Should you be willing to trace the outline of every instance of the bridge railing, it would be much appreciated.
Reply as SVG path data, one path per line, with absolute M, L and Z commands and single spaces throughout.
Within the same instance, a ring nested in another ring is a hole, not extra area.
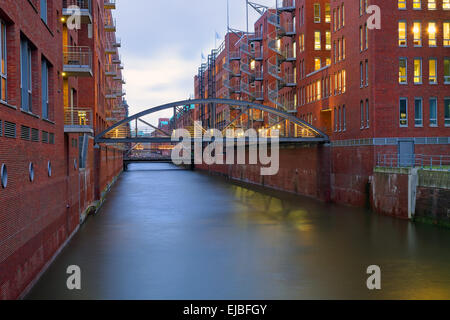
M 434 155 L 412 154 L 392 154 L 377 154 L 377 167 L 400 168 L 398 167 L 411 168 L 418 167 L 424 169 L 433 170 L 450 171 L 450 155 Z

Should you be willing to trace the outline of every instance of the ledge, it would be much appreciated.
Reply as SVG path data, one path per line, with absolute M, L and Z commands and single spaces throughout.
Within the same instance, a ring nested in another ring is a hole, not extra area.
M 42 118 L 43 121 L 51 124 L 55 125 L 55 122 L 51 120 L 44 118 Z
M 12 109 L 17 110 L 17 107 L 9 104 L 8 103 L 4 101 L 0 101 L 0 104 L 7 107 Z
M 23 110 L 21 109 L 20 111 L 25 114 L 35 118 L 38 119 L 40 119 L 40 116 L 28 111 Z

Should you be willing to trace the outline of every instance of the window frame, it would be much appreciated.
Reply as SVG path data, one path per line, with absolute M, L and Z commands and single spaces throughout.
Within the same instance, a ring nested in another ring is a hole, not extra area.
M 399 100 L 399 124 L 401 128 L 405 128 L 408 127 L 408 98 L 406 97 L 400 97 Z M 405 103 L 405 118 L 402 118 L 402 101 L 406 102 Z M 402 121 L 404 121 L 403 125 L 402 122 Z
M 8 61 L 8 57 L 7 38 L 6 40 L 7 34 L 7 27 L 5 22 L 0 18 L 0 101 L 6 103 L 7 103 L 8 99 Z M 4 99 L 3 99 L 3 88 L 4 90 Z

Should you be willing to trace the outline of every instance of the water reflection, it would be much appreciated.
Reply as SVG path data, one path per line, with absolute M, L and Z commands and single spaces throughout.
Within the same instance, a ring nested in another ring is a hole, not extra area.
M 109 196 L 100 214 L 88 220 L 69 246 L 61 255 L 31 293 L 29 298 L 106 299 L 376 299 L 419 299 L 450 298 L 450 231 L 374 215 L 365 210 L 325 204 L 306 198 L 229 183 L 223 179 L 188 171 L 172 171 L 172 166 L 160 164 L 130 165 L 130 171 L 123 174 Z M 71 264 L 79 264 L 83 271 L 83 291 L 70 293 L 65 287 L 65 268 Z M 373 263 L 382 268 L 382 290 L 374 293 L 366 289 L 366 268 Z

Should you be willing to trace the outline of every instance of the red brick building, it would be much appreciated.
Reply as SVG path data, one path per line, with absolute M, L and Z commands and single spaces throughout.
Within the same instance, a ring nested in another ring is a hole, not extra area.
M 122 105 L 122 87 L 121 64 L 117 50 L 121 43 L 115 38 L 111 9 L 115 9 L 115 1 L 91 0 L 0 0 L 1 49 L 0 146 L 0 299 L 13 299 L 24 295 L 55 255 L 74 233 L 91 208 L 95 207 L 104 192 L 122 169 L 122 151 L 112 148 L 94 149 L 93 135 L 125 116 L 127 111 Z
M 450 117 L 450 0 L 401 0 L 397 1 L 367 0 L 354 1 L 298 0 L 275 0 L 273 8 L 267 8 L 255 23 L 253 32 L 244 33 L 231 41 L 225 41 L 223 52 L 229 52 L 229 56 L 217 73 L 223 75 L 215 83 L 221 89 L 220 81 L 228 84 L 229 94 L 223 93 L 215 96 L 254 101 L 292 113 L 328 134 L 331 140 L 329 148 L 331 160 L 329 172 L 330 201 L 362 206 L 369 202 L 371 177 L 379 159 L 393 158 L 398 162 L 438 155 L 450 155 Z M 194 81 L 196 97 L 208 97 L 204 93 L 212 78 L 196 76 Z M 252 119 L 268 129 L 273 123 L 268 115 L 257 115 Z M 220 66 L 220 53 L 214 65 L 209 60 L 200 69 L 203 76 L 211 72 L 211 65 Z M 199 115 L 206 124 L 209 110 Z M 372 23 L 381 22 L 380 29 L 372 28 Z M 274 187 L 285 188 L 282 181 Z M 234 37 L 236 33 L 229 33 L 226 39 Z M 379 19 L 373 20 L 379 8 Z M 221 112 L 233 112 L 233 107 Z M 246 115 L 239 120 L 246 123 Z

